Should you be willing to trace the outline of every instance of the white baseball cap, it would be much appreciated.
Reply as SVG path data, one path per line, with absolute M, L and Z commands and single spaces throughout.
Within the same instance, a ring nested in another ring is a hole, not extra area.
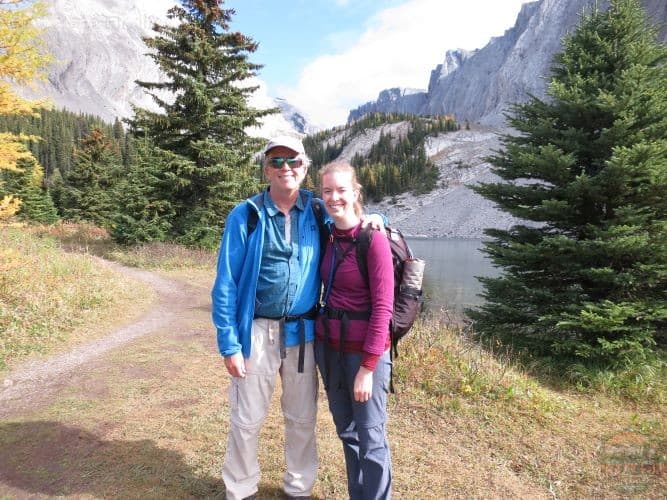
M 298 154 L 305 154 L 305 150 L 303 145 L 300 139 L 294 137 L 288 136 L 280 136 L 270 140 L 264 149 L 263 154 L 268 153 L 271 149 L 282 146 L 292 150 Z

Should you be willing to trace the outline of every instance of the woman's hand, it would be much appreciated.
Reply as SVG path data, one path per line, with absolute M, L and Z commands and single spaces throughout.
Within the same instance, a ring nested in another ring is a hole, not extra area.
M 365 403 L 372 397 L 373 372 L 362 366 L 358 370 L 354 383 L 354 397 L 355 401 Z
M 361 222 L 362 228 L 364 228 L 370 225 L 371 228 L 375 230 L 383 231 L 385 227 L 385 222 L 383 216 L 376 213 L 368 215 L 364 215 Z

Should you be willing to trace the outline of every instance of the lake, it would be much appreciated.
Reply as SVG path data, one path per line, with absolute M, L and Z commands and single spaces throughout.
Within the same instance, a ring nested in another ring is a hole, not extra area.
M 465 308 L 480 304 L 484 300 L 477 295 L 484 289 L 475 276 L 497 276 L 499 272 L 479 249 L 482 248 L 482 239 L 461 239 L 451 238 L 429 239 L 420 239 L 406 238 L 415 256 L 426 261 L 424 290 L 426 295 L 426 302 L 429 309 L 434 310 L 442 308 L 451 311 L 462 312 Z

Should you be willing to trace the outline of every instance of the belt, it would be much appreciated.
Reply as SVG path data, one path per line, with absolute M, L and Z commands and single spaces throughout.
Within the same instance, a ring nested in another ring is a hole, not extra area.
M 303 373 L 304 369 L 305 345 L 305 320 L 315 320 L 317 315 L 317 310 L 314 305 L 310 310 L 305 313 L 296 315 L 289 315 L 276 317 L 260 316 L 255 316 L 255 318 L 261 318 L 279 321 L 280 349 L 280 355 L 281 359 L 286 359 L 286 351 L 284 325 L 287 322 L 299 321 L 299 346 L 298 369 L 298 373 Z

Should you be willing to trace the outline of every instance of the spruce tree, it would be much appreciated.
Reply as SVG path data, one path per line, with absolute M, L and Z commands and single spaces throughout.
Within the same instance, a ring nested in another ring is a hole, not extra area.
M 248 56 L 257 49 L 257 44 L 249 37 L 228 28 L 234 10 L 222 8 L 223 0 L 183 0 L 182 5 L 169 9 L 168 16 L 178 24 L 154 25 L 155 36 L 144 40 L 153 51 L 151 55 L 166 77 L 164 82 L 138 82 L 152 97 L 161 109 L 158 113 L 139 108 L 130 123 L 132 132 L 137 138 L 148 137 L 160 148 L 190 161 L 177 171 L 174 181 L 175 190 L 171 195 L 175 212 L 172 231 L 180 241 L 210 246 L 217 244 L 221 227 L 230 208 L 241 199 L 258 189 L 256 167 L 253 167 L 252 156 L 258 149 L 256 141 L 247 136 L 245 129 L 258 124 L 258 119 L 276 110 L 261 111 L 248 106 L 247 99 L 257 87 L 249 86 L 246 80 L 254 75 L 261 66 L 249 62 Z
M 647 27 L 646 16 L 636 0 L 613 0 L 608 11 L 593 10 L 564 42 L 564 50 L 555 57 L 546 101 L 535 98 L 512 108 L 508 122 L 519 134 L 503 136 L 504 149 L 490 159 L 496 173 L 507 182 L 483 184 L 475 190 L 509 213 L 532 222 L 505 230 L 486 230 L 491 239 L 484 249 L 503 271 L 499 278 L 483 279 L 485 304 L 470 313 L 479 335 L 491 337 L 533 355 L 568 365 L 573 374 L 585 367 L 622 369 L 646 363 L 665 347 L 667 243 L 667 97 L 666 47 L 657 42 L 655 30 Z
M 175 210 L 170 199 L 176 174 L 189 161 L 182 157 L 156 147 L 148 139 L 135 142 L 136 153 L 132 159 L 124 177 L 117 185 L 115 191 L 116 209 L 110 234 L 115 241 L 125 244 L 167 240 L 171 233 Z
M 20 199 L 21 203 L 16 214 L 19 219 L 44 224 L 54 224 L 59 218 L 53 200 L 44 185 L 44 170 L 34 158 L 24 158 L 17 162 L 18 170 L 12 171 L 0 172 L 0 179 L 4 184 L 0 191 L 0 197 L 11 193 Z
M 99 129 L 94 129 L 89 135 L 83 138 L 74 155 L 74 163 L 58 193 L 59 206 L 64 218 L 76 221 L 87 221 L 108 229 L 111 227 L 111 221 L 116 210 L 116 205 L 114 197 L 114 189 L 122 171 L 121 162 L 110 139 Z
M 21 219 L 42 224 L 53 224 L 59 220 L 59 217 L 52 199 L 49 193 L 44 186 L 44 172 L 42 167 L 33 159 L 29 159 L 21 162 L 21 167 L 23 171 L 21 174 L 22 179 L 21 186 L 17 193 L 22 202 L 17 216 Z

